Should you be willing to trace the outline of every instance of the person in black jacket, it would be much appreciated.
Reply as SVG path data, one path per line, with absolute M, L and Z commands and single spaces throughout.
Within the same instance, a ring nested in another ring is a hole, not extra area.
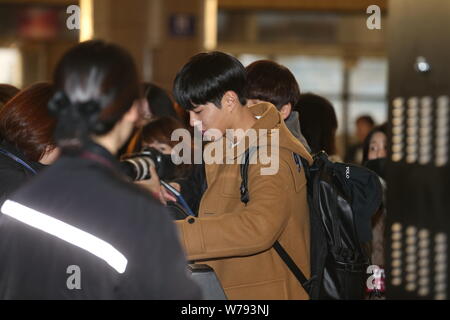
M 90 41 L 79 44 L 67 52 L 57 66 L 54 76 L 56 91 L 49 104 L 50 111 L 58 117 L 54 137 L 63 154 L 57 161 L 8 198 L 1 208 L 3 214 L 0 218 L 0 299 L 201 299 L 200 288 L 187 276 L 186 263 L 175 229 L 167 211 L 148 192 L 152 184 L 159 184 L 154 174 L 152 180 L 142 182 L 142 187 L 132 184 L 119 170 L 114 155 L 128 138 L 139 115 L 140 92 L 137 72 L 131 56 L 118 46 L 99 41 Z
M 59 148 L 57 148 L 53 138 L 53 132 L 56 122 L 54 117 L 49 114 L 47 107 L 48 102 L 54 93 L 53 85 L 44 82 L 37 83 L 21 91 L 4 106 L 0 111 L 0 147 L 0 206 L 9 194 L 16 190 L 47 165 L 55 161 L 59 153 Z

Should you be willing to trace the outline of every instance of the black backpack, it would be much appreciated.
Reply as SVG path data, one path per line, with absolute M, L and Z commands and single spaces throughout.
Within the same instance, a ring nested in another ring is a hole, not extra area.
M 382 189 L 378 176 L 369 169 L 356 165 L 330 162 L 326 153 L 322 151 L 313 157 L 313 163 L 310 167 L 307 161 L 296 154 L 292 154 L 299 170 L 304 168 L 307 181 L 307 193 L 310 212 L 310 244 L 311 276 L 308 280 L 277 240 L 273 247 L 308 293 L 311 299 L 364 299 L 367 277 L 367 268 L 370 264 L 369 254 L 366 246 L 371 238 L 371 217 L 380 207 L 382 199 Z M 241 201 L 246 204 L 250 201 L 248 189 L 248 174 L 249 156 L 252 150 L 247 148 L 244 161 L 241 165 Z

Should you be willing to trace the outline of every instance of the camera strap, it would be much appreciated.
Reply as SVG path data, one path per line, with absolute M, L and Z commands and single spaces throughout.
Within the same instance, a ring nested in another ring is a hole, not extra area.
M 114 170 L 115 170 L 115 167 L 112 162 L 107 159 L 104 157 L 95 153 L 86 150 L 81 153 L 80 157 L 86 159 L 91 160 L 106 166 Z

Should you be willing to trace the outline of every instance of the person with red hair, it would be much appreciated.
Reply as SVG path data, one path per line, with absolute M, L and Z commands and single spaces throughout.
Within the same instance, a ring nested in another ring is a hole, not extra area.
M 47 106 L 48 102 L 54 93 L 53 84 L 43 82 L 37 83 L 21 91 L 5 104 L 0 111 L 0 179 L 2 182 L 0 185 L 0 205 L 4 201 L 6 197 L 22 185 L 39 171 L 56 160 L 58 153 L 53 137 L 53 131 L 55 127 L 56 121 L 54 117 L 50 115 Z

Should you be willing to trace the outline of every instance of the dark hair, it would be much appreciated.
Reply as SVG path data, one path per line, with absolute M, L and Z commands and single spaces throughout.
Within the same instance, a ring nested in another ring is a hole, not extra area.
M 36 162 L 40 160 L 44 154 L 48 146 L 54 148 L 53 132 L 56 124 L 56 120 L 49 112 L 47 108 L 48 102 L 54 93 L 54 87 L 49 83 L 37 83 L 21 91 L 10 100 L 4 107 L 0 109 L 0 136 L 21 151 L 28 160 Z
M 290 103 L 292 108 L 298 103 L 300 92 L 299 86 L 294 76 L 288 68 L 273 61 L 267 60 L 260 60 L 252 63 L 246 67 L 247 75 L 247 80 L 246 99 L 256 99 L 269 102 L 275 105 L 279 111 L 283 105 Z
M 55 135 L 57 143 L 64 149 L 72 149 L 79 150 L 91 135 L 103 135 L 109 132 L 121 118 L 131 107 L 134 101 L 141 97 L 141 93 L 138 74 L 133 60 L 128 52 L 116 45 L 97 40 L 93 40 L 78 44 L 67 52 L 56 67 L 54 78 L 57 91 L 49 106 L 50 110 L 56 114 L 58 119 Z
M 174 117 L 178 118 L 178 115 L 174 107 L 174 105 L 171 99 L 165 90 L 158 86 L 152 83 L 143 83 L 143 91 L 148 102 L 152 115 L 157 117 L 161 117 L 165 116 Z
M 370 115 L 362 115 L 357 118 L 356 123 L 361 122 L 361 121 L 364 122 L 368 123 L 369 125 L 373 127 L 375 125 L 375 121 L 373 119 Z
M 362 164 L 366 163 L 368 159 L 369 148 L 370 146 L 370 142 L 374 134 L 378 132 L 384 133 L 387 138 L 388 134 L 388 127 L 387 123 L 384 123 L 384 124 L 374 127 L 368 134 L 364 140 L 363 145 L 363 157 Z
M 297 105 L 295 109 L 299 112 L 299 119 L 302 132 L 311 148 L 313 154 L 323 150 L 330 155 L 336 154 L 335 138 L 335 134 L 338 126 L 336 114 L 332 105 L 328 100 L 320 96 L 310 93 L 301 94 Z
M 184 125 L 180 121 L 175 118 L 171 117 L 160 117 L 156 118 L 143 127 L 141 137 L 142 141 L 148 143 L 152 143 L 157 141 L 168 145 L 172 148 L 180 142 L 177 141 L 171 141 L 171 136 L 173 131 L 180 128 L 186 129 Z
M 208 53 L 200 53 L 192 57 L 189 61 L 178 73 L 175 78 L 173 91 L 176 101 L 184 108 L 189 110 L 194 108 L 194 104 L 204 104 L 211 101 L 215 106 L 220 108 L 223 95 L 230 90 L 236 93 L 242 106 L 246 104 L 245 94 L 246 76 L 245 68 L 236 58 L 224 53 L 215 51 Z
M 179 119 L 172 117 L 165 116 L 161 117 L 152 118 L 150 122 L 140 129 L 135 132 L 127 147 L 126 154 L 135 153 L 141 151 L 143 142 L 148 143 L 152 143 L 157 141 L 168 145 L 173 148 L 177 144 L 180 142 L 176 141 L 171 141 L 171 136 L 173 131 L 181 128 L 189 130 Z
M 7 84 L 0 84 L 0 108 L 1 108 L 14 96 L 20 91 L 19 89 L 11 85 Z
M 168 145 L 172 148 L 176 146 L 180 142 L 171 140 L 171 136 L 174 130 L 179 129 L 187 129 L 182 122 L 175 118 L 171 117 L 161 117 L 153 120 L 143 127 L 141 131 L 140 136 L 141 144 L 145 142 L 145 143 L 150 144 L 156 142 L 163 143 Z M 192 165 L 186 164 L 180 164 L 175 167 L 174 177 L 183 177 L 187 175 Z M 193 148 L 192 144 L 190 147 Z

